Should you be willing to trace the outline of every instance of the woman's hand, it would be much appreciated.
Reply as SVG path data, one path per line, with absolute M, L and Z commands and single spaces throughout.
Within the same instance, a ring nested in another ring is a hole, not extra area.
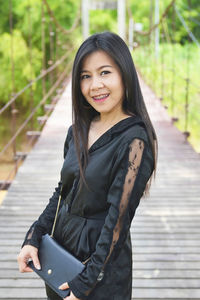
M 75 295 L 71 292 L 73 291 L 71 291 L 69 296 L 63 299 L 64 300 L 81 300 L 79 298 L 75 297 Z M 59 289 L 64 290 L 69 288 L 68 283 L 66 282 L 62 284 L 59 288 Z
M 19 271 L 22 272 L 33 272 L 33 271 L 27 264 L 29 259 L 32 259 L 33 261 L 33 263 L 36 269 L 40 270 L 41 269 L 40 264 L 38 257 L 38 250 L 36 247 L 29 245 L 25 245 L 21 250 L 19 254 L 17 259 L 18 261 L 19 267 Z

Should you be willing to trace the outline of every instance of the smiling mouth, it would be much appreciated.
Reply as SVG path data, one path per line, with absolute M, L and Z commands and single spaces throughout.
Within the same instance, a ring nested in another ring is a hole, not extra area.
M 101 95 L 92 97 L 94 101 L 99 102 L 106 100 L 108 98 L 109 94 L 105 94 Z

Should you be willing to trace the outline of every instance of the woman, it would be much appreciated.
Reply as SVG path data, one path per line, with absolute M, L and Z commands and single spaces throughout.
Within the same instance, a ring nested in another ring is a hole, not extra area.
M 58 217 L 55 233 L 56 240 L 78 258 L 83 261 L 89 258 L 84 271 L 68 283 L 63 281 L 62 289 L 70 288 L 70 296 L 64 298 L 70 300 L 78 299 L 113 300 L 130 300 L 132 288 L 132 250 L 130 236 L 130 226 L 141 197 L 148 191 L 152 176 L 156 169 L 157 143 L 156 135 L 148 115 L 141 92 L 135 68 L 128 48 L 122 39 L 114 33 L 106 32 L 96 34 L 88 38 L 81 46 L 76 55 L 73 68 L 72 79 L 73 124 L 69 129 L 64 146 L 64 161 L 61 173 L 61 179 L 48 205 L 37 221 L 33 224 L 27 234 L 21 251 L 18 258 L 20 272 L 30 271 L 26 264 L 28 259 L 32 258 L 36 267 L 40 267 L 37 255 L 37 251 L 42 235 L 51 231 L 58 199 L 62 187 L 62 204 Z M 50 300 L 60 299 L 47 285 L 46 290 Z

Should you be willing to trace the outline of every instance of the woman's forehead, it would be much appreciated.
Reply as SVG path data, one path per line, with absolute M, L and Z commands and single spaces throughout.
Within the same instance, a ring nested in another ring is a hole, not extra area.
M 86 56 L 83 60 L 81 70 L 82 72 L 91 69 L 99 69 L 104 66 L 107 67 L 115 67 L 117 66 L 111 56 L 104 51 L 102 50 L 98 50 L 96 51 L 91 53 Z

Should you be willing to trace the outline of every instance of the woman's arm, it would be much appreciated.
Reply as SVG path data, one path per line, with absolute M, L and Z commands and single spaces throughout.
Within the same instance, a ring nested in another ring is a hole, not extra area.
M 35 267 L 40 270 L 40 263 L 38 259 L 38 248 L 43 234 L 50 233 L 53 223 L 57 206 L 58 200 L 60 194 L 62 182 L 60 181 L 55 189 L 55 191 L 50 199 L 48 204 L 38 219 L 38 220 L 33 223 L 27 233 L 20 252 L 18 258 L 19 270 L 22 272 L 32 272 L 31 268 L 28 267 L 27 263 L 29 259 L 32 259 Z M 66 155 L 68 150 L 69 141 L 72 135 L 72 127 L 70 127 L 64 144 L 64 159 Z
M 60 194 L 62 182 L 60 180 L 57 187 L 56 187 L 54 192 L 52 196 L 49 200 L 49 202 L 45 209 L 40 216 L 37 221 L 34 222 L 31 226 L 27 233 L 24 241 L 22 247 L 26 245 L 31 245 L 37 248 L 39 247 L 39 244 L 43 234 L 48 233 L 50 233 L 54 219 L 57 206 L 58 200 Z M 70 126 L 65 140 L 64 147 L 64 159 L 66 155 L 68 150 L 69 142 L 72 136 L 72 126 Z
M 50 199 L 48 204 L 44 210 L 39 217 L 37 221 L 34 222 L 29 229 L 25 237 L 25 239 L 22 245 L 22 247 L 26 245 L 31 245 L 39 249 L 39 245 L 42 237 L 45 233 L 50 233 L 53 223 L 57 206 L 58 200 L 60 193 L 62 183 L 60 181 L 55 189 L 55 191 Z
M 118 170 L 110 188 L 108 193 L 107 200 L 110 205 L 109 211 L 96 246 L 96 250 L 91 257 L 86 269 L 69 283 L 69 286 L 75 296 L 82 299 L 87 299 L 87 297 L 95 287 L 103 278 L 107 264 L 115 260 L 124 244 L 133 218 L 141 197 L 143 194 L 146 184 L 152 173 L 153 169 L 153 157 L 146 142 L 137 138 L 123 146 L 118 152 Z

